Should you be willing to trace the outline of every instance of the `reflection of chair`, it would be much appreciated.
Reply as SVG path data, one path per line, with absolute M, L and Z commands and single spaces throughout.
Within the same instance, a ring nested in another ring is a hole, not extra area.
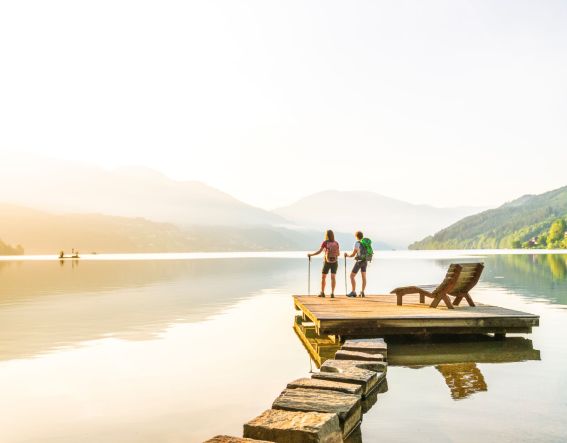
M 475 363 L 462 363 L 460 364 L 444 364 L 436 366 L 436 368 L 444 377 L 447 385 L 451 391 L 451 397 L 456 400 L 464 399 L 477 392 L 488 391 L 487 386 L 482 373 Z
M 431 297 L 433 300 L 430 306 L 436 308 L 442 299 L 449 309 L 453 309 L 454 305 L 458 305 L 464 297 L 471 306 L 475 306 L 469 292 L 477 283 L 482 273 L 484 266 L 482 263 L 468 263 L 466 264 L 451 264 L 442 283 L 438 285 L 427 285 L 400 287 L 390 291 L 397 295 L 397 304 L 402 306 L 402 296 L 409 294 L 420 294 L 420 303 L 425 303 L 425 297 Z M 454 296 L 454 302 L 451 302 L 449 295 Z

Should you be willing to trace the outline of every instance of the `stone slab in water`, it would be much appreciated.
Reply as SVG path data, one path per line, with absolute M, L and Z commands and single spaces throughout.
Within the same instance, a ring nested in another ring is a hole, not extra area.
M 360 385 L 356 384 L 341 382 L 329 380 L 309 378 L 302 378 L 292 382 L 287 385 L 287 388 L 294 389 L 294 388 L 315 389 L 331 390 L 361 396 L 362 394 L 362 388 Z
M 384 362 L 371 362 L 344 360 L 327 360 L 321 367 L 321 372 L 312 374 L 312 378 L 317 379 L 322 379 L 356 384 L 361 385 L 363 396 L 367 395 L 375 388 L 378 383 L 379 378 L 385 376 Z
M 342 346 L 342 350 L 350 351 L 354 351 L 365 352 L 371 354 L 378 354 L 382 355 L 386 360 L 387 356 L 387 345 L 383 339 L 379 338 L 367 338 L 363 339 L 354 339 L 346 340 Z
M 342 350 L 337 351 L 335 355 L 335 359 L 340 360 L 347 360 L 368 361 L 384 361 L 383 355 L 379 354 L 373 354 L 365 352 L 357 351 L 353 351 L 341 349 Z
M 204 442 L 205 443 L 271 443 L 266 440 L 259 440 L 246 438 L 238 437 L 223 435 L 218 435 Z
M 387 371 L 387 363 L 380 361 L 346 360 L 330 359 L 325 361 L 321 367 L 321 371 L 325 371 L 332 372 L 354 368 L 368 370 L 379 373 Z
M 362 418 L 362 412 L 360 396 L 335 391 L 316 389 L 308 389 L 297 388 L 284 390 L 274 402 L 271 408 L 293 411 L 334 413 L 338 415 L 342 431 L 344 436 L 350 434 L 359 424 Z
M 302 412 L 270 409 L 265 412 L 244 425 L 244 437 L 280 443 L 343 443 L 343 437 L 338 416 L 334 413 Z

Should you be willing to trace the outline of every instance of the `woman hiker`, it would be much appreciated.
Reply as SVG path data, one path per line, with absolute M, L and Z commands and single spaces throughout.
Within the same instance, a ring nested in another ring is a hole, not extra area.
M 318 251 L 307 254 L 310 260 L 312 256 L 319 255 L 322 251 L 325 251 L 324 263 L 322 270 L 321 291 L 318 297 L 325 297 L 326 277 L 330 270 L 331 274 L 331 298 L 334 298 L 334 292 L 336 285 L 336 274 L 338 267 L 338 260 L 340 253 L 339 243 L 335 241 L 334 232 L 327 229 L 325 239 L 322 243 Z

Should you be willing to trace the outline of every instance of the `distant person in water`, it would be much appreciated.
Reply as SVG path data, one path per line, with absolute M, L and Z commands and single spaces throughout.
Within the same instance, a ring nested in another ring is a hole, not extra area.
M 373 252 L 370 239 L 364 237 L 363 233 L 360 231 L 356 231 L 355 236 L 356 240 L 351 254 L 344 253 L 345 258 L 350 257 L 355 257 L 355 262 L 350 275 L 351 286 L 352 290 L 346 297 L 356 297 L 356 282 L 355 278 L 358 272 L 361 271 L 362 285 L 360 295 L 360 297 L 365 297 L 365 290 L 367 281 L 366 276 L 367 266 L 372 257 Z
M 336 274 L 338 267 L 338 258 L 340 255 L 339 243 L 335 241 L 334 232 L 327 229 L 325 239 L 322 243 L 318 251 L 308 254 L 309 259 L 313 256 L 317 255 L 324 251 L 325 251 L 324 263 L 322 268 L 321 291 L 318 297 L 325 297 L 326 277 L 330 270 L 331 274 L 331 298 L 334 298 L 334 292 L 336 285 Z

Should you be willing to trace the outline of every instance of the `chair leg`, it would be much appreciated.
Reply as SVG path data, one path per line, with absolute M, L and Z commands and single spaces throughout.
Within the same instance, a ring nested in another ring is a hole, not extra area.
M 435 297 L 433 301 L 430 306 L 430 307 L 435 308 L 437 307 L 441 300 L 443 300 L 446 305 L 448 309 L 454 309 L 454 307 L 449 297 L 446 293 L 440 293 L 435 296 Z
M 399 293 L 395 294 L 397 295 L 397 305 L 400 306 L 402 305 L 402 300 L 403 294 Z
M 454 306 L 458 306 L 459 305 L 461 301 L 464 296 L 465 295 L 460 294 L 458 295 L 456 295 L 455 298 L 452 303 L 453 303 Z
M 435 295 L 433 300 L 431 304 L 430 305 L 431 308 L 436 308 L 438 305 L 443 296 L 444 295 L 440 293 L 440 294 Z
M 454 309 L 454 307 L 451 301 L 449 296 L 444 294 L 443 299 L 448 309 Z
M 469 305 L 469 306 L 474 307 L 476 306 L 472 299 L 472 298 L 467 292 L 464 296 L 467 301 Z
M 425 303 L 425 294 L 421 293 L 420 292 L 420 297 L 419 299 L 421 304 Z

